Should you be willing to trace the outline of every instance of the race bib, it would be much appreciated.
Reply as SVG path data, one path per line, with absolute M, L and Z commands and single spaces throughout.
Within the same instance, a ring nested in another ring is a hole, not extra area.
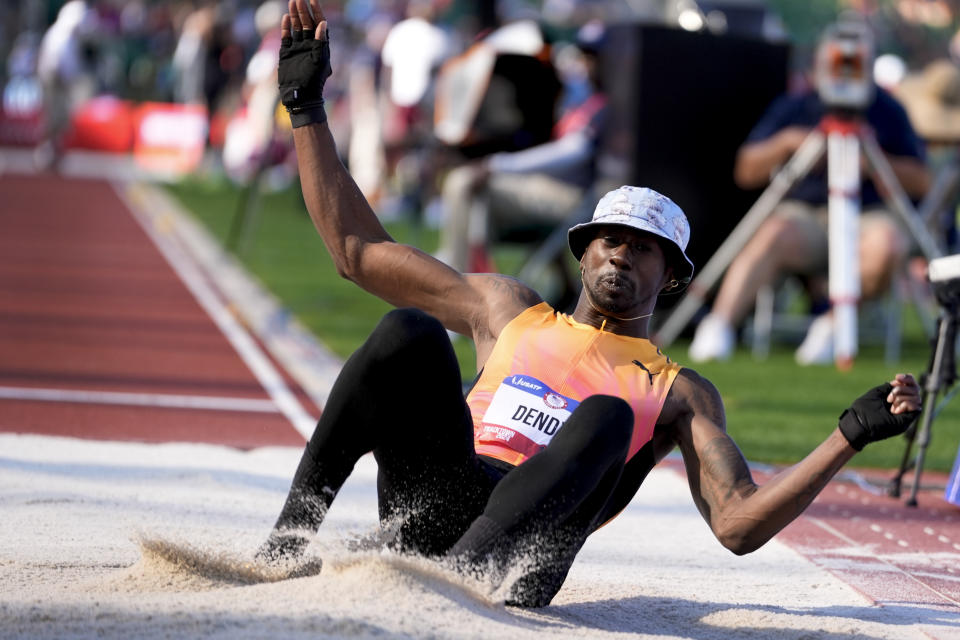
M 519 452 L 532 455 L 547 445 L 558 432 L 579 402 L 558 393 L 536 378 L 522 375 L 513 375 L 505 378 L 495 393 L 482 420 L 483 429 L 482 440 L 496 440 Z

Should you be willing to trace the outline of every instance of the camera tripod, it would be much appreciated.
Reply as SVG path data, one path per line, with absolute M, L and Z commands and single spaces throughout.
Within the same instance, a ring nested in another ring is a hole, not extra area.
M 917 497 L 926 453 L 931 437 L 931 427 L 933 420 L 946 403 L 955 395 L 958 389 L 954 385 L 957 380 L 956 358 L 956 339 L 960 309 L 960 304 L 957 300 L 941 301 L 942 311 L 937 320 L 937 329 L 931 343 L 933 347 L 927 370 L 921 377 L 923 407 L 920 419 L 913 424 L 906 432 L 907 443 L 899 469 L 888 485 L 887 494 L 892 497 L 900 497 L 902 478 L 911 466 L 910 456 L 913 443 L 917 441 L 917 455 L 913 462 L 914 476 L 910 495 L 905 503 L 909 506 L 917 506 Z M 939 403 L 937 398 L 942 392 L 946 392 Z
M 878 143 L 856 115 L 845 113 L 830 113 L 807 137 L 786 164 L 776 173 L 771 182 L 690 284 L 686 294 L 654 335 L 654 341 L 664 348 L 675 339 L 705 303 L 709 293 L 730 264 L 795 184 L 804 178 L 826 154 L 830 194 L 828 202 L 829 272 L 830 297 L 833 304 L 836 341 L 835 350 L 837 366 L 849 367 L 857 349 L 856 312 L 859 296 L 858 235 L 860 164 L 861 152 L 874 173 L 888 207 L 900 217 L 928 260 L 942 256 L 942 251 L 928 230 L 922 217 L 907 197 Z M 927 200 L 934 196 L 939 200 L 929 203 L 925 201 L 921 209 L 927 217 L 939 209 L 956 192 L 955 180 L 949 189 L 941 188 L 929 194 Z

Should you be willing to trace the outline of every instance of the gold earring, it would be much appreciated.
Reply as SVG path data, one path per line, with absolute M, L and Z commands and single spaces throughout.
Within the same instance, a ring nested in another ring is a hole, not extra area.
M 665 288 L 667 291 L 673 290 L 679 287 L 680 283 L 678 280 L 674 279 L 669 282 Z

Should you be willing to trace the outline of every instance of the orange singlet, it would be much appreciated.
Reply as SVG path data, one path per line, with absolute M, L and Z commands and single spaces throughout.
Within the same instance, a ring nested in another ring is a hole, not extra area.
M 649 340 L 619 335 L 577 322 L 567 315 L 556 311 L 544 302 L 523 311 L 503 329 L 479 378 L 466 398 L 473 416 L 476 453 L 518 465 L 545 447 L 581 401 L 592 395 L 605 394 L 619 397 L 629 402 L 634 414 L 634 427 L 627 460 L 633 457 L 652 437 L 655 425 L 670 388 L 681 367 L 664 355 Z

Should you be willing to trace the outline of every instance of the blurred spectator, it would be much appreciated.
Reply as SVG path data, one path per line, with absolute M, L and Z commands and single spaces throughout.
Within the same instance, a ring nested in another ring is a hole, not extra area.
M 953 60 L 942 58 L 928 64 L 919 72 L 908 74 L 896 87 L 895 94 L 903 103 L 917 132 L 927 144 L 928 164 L 939 180 L 945 176 L 949 178 L 960 166 L 960 68 Z M 960 193 L 956 193 L 951 201 L 943 202 L 943 210 L 934 212 L 933 228 L 945 234 L 947 253 L 955 253 L 959 250 L 957 230 L 957 213 L 960 202 Z
M 187 104 L 206 104 L 205 81 L 208 53 L 211 46 L 216 15 L 213 7 L 206 6 L 191 11 L 184 19 L 172 61 L 173 72 L 175 77 L 174 101 Z
M 960 69 L 952 60 L 940 59 L 930 63 L 919 73 L 912 74 L 903 79 L 895 89 L 895 94 L 903 103 L 918 134 L 924 138 L 928 144 L 953 145 L 960 141 Z
M 432 24 L 435 14 L 432 0 L 410 0 L 407 7 L 406 18 L 396 23 L 389 31 L 383 44 L 381 55 L 384 66 L 385 81 L 392 103 L 401 109 L 412 110 L 421 106 L 430 86 L 434 70 L 451 54 L 451 42 L 447 33 L 441 28 Z
M 382 134 L 388 174 L 392 173 L 399 199 L 392 204 L 394 208 L 420 214 L 433 179 L 432 136 L 432 109 L 435 72 L 443 61 L 453 53 L 453 42 L 449 34 L 433 22 L 437 19 L 436 0 L 410 0 L 406 9 L 406 17 L 393 25 L 387 34 L 380 54 L 383 65 L 381 87 L 389 98 L 381 115 L 383 124 Z
M 364 17 L 362 28 L 363 35 L 350 56 L 348 76 L 349 85 L 343 96 L 348 103 L 349 124 L 350 134 L 347 155 L 350 172 L 365 198 L 376 208 L 380 208 L 380 199 L 385 195 L 386 163 L 383 137 L 381 133 L 383 128 L 380 105 L 382 97 L 378 87 L 381 65 L 380 53 L 384 42 L 394 23 L 392 17 L 382 13 L 370 13 Z
M 26 30 L 16 38 L 7 60 L 5 77 L 8 79 L 3 87 L 2 111 L 0 111 L 0 143 L 35 146 L 43 141 L 46 135 L 43 117 L 43 90 L 36 76 L 37 56 L 40 38 L 38 34 Z
M 154 101 L 169 102 L 173 97 L 173 89 L 170 75 L 173 54 L 177 42 L 173 27 L 170 6 L 149 6 L 144 2 L 134 2 L 124 6 L 120 16 L 120 27 L 124 42 L 123 53 L 124 85 L 119 95 L 137 101 Z
M 37 68 L 38 50 L 39 46 L 37 34 L 28 31 L 20 34 L 14 42 L 6 62 L 6 77 L 26 77 L 34 75 Z
M 804 274 L 820 284 L 827 268 L 827 175 L 824 161 L 790 191 L 729 266 L 710 313 L 699 323 L 689 354 L 693 362 L 729 358 L 735 345 L 735 329 L 751 308 L 761 287 L 774 284 L 782 273 Z M 783 96 L 774 101 L 749 135 L 736 157 L 734 180 L 747 190 L 764 186 L 776 171 L 787 162 L 829 111 L 813 87 L 799 94 Z M 888 291 L 893 274 L 903 265 L 910 248 L 909 234 L 883 205 L 883 186 L 874 182 L 865 166 L 861 173 L 860 270 L 862 299 L 869 300 Z M 886 90 L 875 86 L 872 100 L 861 115 L 886 155 L 896 176 L 907 195 L 920 200 L 931 184 L 922 143 L 912 128 L 904 108 Z M 814 320 L 795 356 L 800 365 L 833 362 L 833 316 L 827 311 Z
M 581 201 L 595 180 L 595 160 L 597 148 L 605 126 L 607 102 L 602 88 L 598 58 L 604 39 L 604 26 L 598 22 L 590 22 L 579 30 L 575 58 L 560 66 L 565 87 L 564 110 L 553 130 L 553 140 L 521 151 L 496 153 L 450 171 L 443 184 L 444 219 L 439 257 L 456 269 L 463 271 L 485 270 L 490 267 L 486 262 L 487 245 L 505 231 L 535 225 L 557 225 L 567 219 Z M 564 274 L 566 290 L 561 298 L 575 290 L 575 285 Z
M 69 0 L 60 10 L 55 21 L 45 33 L 41 42 L 37 60 L 37 74 L 43 88 L 45 113 L 47 124 L 47 142 L 42 146 L 40 162 L 48 165 L 58 161 L 63 151 L 64 138 L 70 124 L 71 115 L 74 109 L 94 94 L 94 83 L 84 53 L 84 37 L 92 31 L 95 16 L 84 0 Z
M 277 81 L 280 39 L 280 21 L 287 5 L 281 0 L 266 0 L 256 10 L 255 23 L 261 44 L 248 62 L 242 92 L 242 105 L 232 117 L 227 125 L 223 153 L 224 167 L 228 175 L 236 182 L 245 184 L 265 169 L 272 168 L 266 187 L 282 188 L 292 180 L 294 169 L 285 163 L 292 148 L 289 126 L 278 127 L 277 109 L 279 100 Z M 279 122 L 289 122 L 285 117 Z

